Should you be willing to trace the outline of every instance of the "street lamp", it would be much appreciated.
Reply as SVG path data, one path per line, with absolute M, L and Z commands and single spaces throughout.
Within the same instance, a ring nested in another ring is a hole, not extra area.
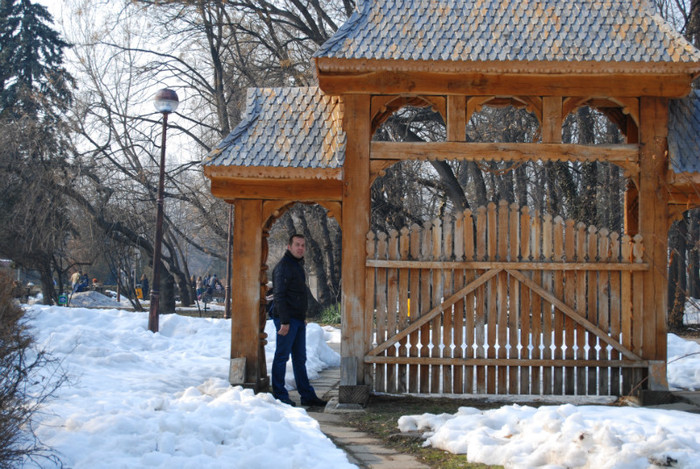
M 154 98 L 154 104 L 158 112 L 163 113 L 162 137 L 160 167 L 157 200 L 156 227 L 154 246 L 153 265 L 153 273 L 150 296 L 149 322 L 148 327 L 151 332 L 158 332 L 159 314 L 159 299 L 161 250 L 163 234 L 164 181 L 164 172 L 166 148 L 166 136 L 168 115 L 177 109 L 179 102 L 178 96 L 175 91 L 167 88 L 157 92 Z

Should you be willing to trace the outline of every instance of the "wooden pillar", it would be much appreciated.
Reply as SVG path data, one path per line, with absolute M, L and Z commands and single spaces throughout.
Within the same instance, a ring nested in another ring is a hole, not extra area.
M 260 357 L 265 348 L 259 346 L 264 337 L 261 336 L 259 315 L 262 244 L 262 200 L 235 200 L 235 218 L 233 238 L 233 251 L 232 260 L 233 284 L 237 286 L 232 296 L 231 361 L 232 372 L 230 376 L 231 384 L 251 387 L 257 392 L 268 386 L 266 368 L 260 369 L 260 363 L 265 363 L 265 357 Z M 234 373 L 234 367 L 238 367 L 238 373 Z M 239 378 L 233 380 L 234 375 Z M 241 370 L 243 363 L 245 369 Z
M 343 125 L 347 136 L 342 201 L 342 317 L 341 344 L 341 386 L 338 400 L 342 403 L 360 403 L 368 397 L 365 380 L 364 356 L 370 345 L 367 341 L 371 324 L 371 315 L 365 316 L 365 240 L 369 228 L 370 206 L 370 144 L 371 134 L 370 111 L 370 95 L 345 95 L 344 100 L 345 107 Z
M 462 142 L 466 141 L 466 109 L 467 101 L 465 96 L 455 96 L 451 95 L 447 97 L 447 141 Z
M 666 322 L 667 300 L 668 194 L 665 185 L 668 166 L 667 149 L 668 99 L 662 98 L 642 97 L 640 101 L 640 166 L 638 204 L 638 216 L 639 232 L 643 236 L 644 248 L 644 261 L 649 263 L 650 269 L 644 273 L 643 288 L 643 302 L 641 323 L 633 327 L 643 327 L 642 344 L 635 344 L 635 348 L 641 345 L 642 357 L 655 362 L 649 375 L 649 389 L 656 390 L 667 388 L 665 373 L 658 372 L 659 362 L 665 363 L 667 352 L 667 327 Z
M 548 96 L 543 97 L 542 106 L 542 143 L 561 143 L 562 139 L 563 111 L 563 102 L 561 96 Z

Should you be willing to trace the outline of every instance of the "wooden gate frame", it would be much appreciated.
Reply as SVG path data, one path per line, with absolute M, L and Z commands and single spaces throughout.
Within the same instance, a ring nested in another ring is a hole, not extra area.
M 483 40 L 484 53 L 475 58 L 459 52 L 471 47 L 465 28 L 450 19 L 449 9 L 464 6 L 457 2 L 426 6 L 437 17 L 426 17 L 422 33 L 452 34 L 459 45 L 448 58 L 441 50 L 429 58 L 412 56 L 420 42 L 409 34 L 396 36 L 407 43 L 392 44 L 386 35 L 400 29 L 403 11 L 384 10 L 368 22 L 374 8 L 388 7 L 377 0 L 365 0 L 350 21 L 325 44 L 313 59 L 320 90 L 342 102 L 342 124 L 345 134 L 343 167 L 320 177 L 321 170 L 300 165 L 292 171 L 276 166 L 274 178 L 264 166 L 253 167 L 247 162 L 238 163 L 239 173 L 226 172 L 227 158 L 203 163 L 205 174 L 211 179 L 213 194 L 235 205 L 233 264 L 233 309 L 231 357 L 246 359 L 245 385 L 265 390 L 266 380 L 261 345 L 266 339 L 259 328 L 262 281 L 266 278 L 262 260 L 267 205 L 285 201 L 325 202 L 336 205 L 342 232 L 342 263 L 341 402 L 353 402 L 358 388 L 366 388 L 365 357 L 371 348 L 365 339 L 371 328 L 366 319 L 365 238 L 369 231 L 370 189 L 373 178 L 386 167 L 402 159 L 609 161 L 624 168 L 630 181 L 625 198 L 625 233 L 642 235 L 645 241 L 644 262 L 650 267 L 641 274 L 644 294 L 640 301 L 644 327 L 638 356 L 649 365 L 648 389 L 666 389 L 666 266 L 668 227 L 681 199 L 686 209 L 700 205 L 698 194 L 679 197 L 682 182 L 670 175 L 667 146 L 669 99 L 688 96 L 693 79 L 700 74 L 700 55 L 688 42 L 659 26 L 644 2 L 625 3 L 636 23 L 621 25 L 639 33 L 629 34 L 630 44 L 644 43 L 644 50 L 659 55 L 639 60 L 630 55 L 628 44 L 616 43 L 604 51 L 592 50 L 595 61 L 566 53 L 566 47 L 557 48 L 563 59 L 500 60 L 501 51 L 491 49 L 501 43 L 497 34 Z M 467 143 L 464 129 L 471 114 L 482 104 L 519 103 L 531 109 L 541 121 L 541 144 Z M 417 143 L 371 142 L 374 130 L 394 103 L 428 102 L 445 115 L 447 142 Z M 626 145 L 590 146 L 561 144 L 562 119 L 583 103 L 603 110 L 627 135 Z M 518 19 L 535 24 L 560 24 L 555 9 L 536 9 Z M 497 29 L 509 21 L 491 12 L 503 12 L 502 1 L 473 10 L 478 21 L 499 21 Z M 393 47 L 393 59 L 362 55 L 375 44 Z M 567 28 L 553 30 L 550 38 L 564 43 L 573 39 Z M 537 28 L 524 30 L 526 44 L 541 44 Z M 624 36 L 602 28 L 597 35 L 623 42 Z M 351 37 L 357 28 L 373 28 L 372 34 L 362 33 L 356 44 Z M 654 42 L 647 32 L 653 30 L 669 42 Z M 604 18 L 608 8 L 598 8 L 594 13 Z M 375 22 L 394 21 L 394 28 Z
M 342 360 L 341 398 L 352 399 L 354 386 L 366 386 L 365 358 L 370 346 L 362 340 L 370 335 L 365 310 L 366 287 L 364 278 L 365 258 L 360 254 L 369 228 L 369 192 L 373 175 L 400 159 L 510 160 L 514 161 L 543 159 L 557 161 L 609 161 L 622 166 L 637 190 L 628 190 L 625 199 L 625 231 L 633 235 L 639 232 L 646 241 L 644 261 L 650 267 L 643 275 L 644 288 L 643 313 L 645 326 L 640 358 L 649 365 L 649 379 L 645 386 L 653 390 L 667 390 L 665 367 L 666 357 L 666 291 L 667 275 L 666 254 L 669 223 L 667 142 L 668 97 L 649 97 L 629 98 L 628 93 L 613 85 L 601 92 L 606 96 L 620 96 L 629 112 L 625 121 L 628 144 L 592 146 L 560 143 L 567 90 L 546 88 L 548 92 L 563 93 L 556 96 L 540 96 L 524 95 L 541 102 L 542 144 L 468 143 L 466 139 L 467 110 L 475 109 L 470 102 L 481 98 L 462 95 L 445 95 L 446 90 L 437 80 L 430 84 L 422 82 L 418 91 L 434 98 L 436 93 L 444 96 L 446 103 L 447 142 L 413 143 L 372 142 L 371 121 L 384 110 L 372 107 L 372 101 L 379 98 L 370 94 L 343 94 L 345 106 L 344 127 L 347 134 L 346 158 L 344 171 L 343 216 L 341 225 L 343 233 Z M 324 86 L 324 75 L 319 75 L 320 85 Z M 575 98 L 579 102 L 587 102 L 591 99 Z M 336 77 L 327 77 L 331 83 Z

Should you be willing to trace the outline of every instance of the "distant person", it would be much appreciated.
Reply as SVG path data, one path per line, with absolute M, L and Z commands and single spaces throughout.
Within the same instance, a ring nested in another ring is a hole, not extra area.
M 71 286 L 74 290 L 76 286 L 79 283 L 82 276 L 82 272 L 80 271 L 75 271 L 71 276 L 70 278 Z
M 73 293 L 87 291 L 89 288 L 89 284 L 90 284 L 88 275 L 86 274 L 82 274 L 78 283 L 74 286 L 73 291 Z
M 272 387 L 274 397 L 284 403 L 295 406 L 285 387 L 286 364 L 291 354 L 294 375 L 302 406 L 326 406 L 326 401 L 319 399 L 309 381 L 306 368 L 306 330 L 307 288 L 304 267 L 305 239 L 303 235 L 295 234 L 290 237 L 286 252 L 273 271 L 273 290 L 274 294 L 273 321 L 277 330 L 276 347 L 272 365 Z
M 142 293 L 143 299 L 147 299 L 148 298 L 149 288 L 149 282 L 147 277 L 145 273 L 143 273 L 140 279 L 141 289 L 142 287 Z
M 203 280 L 201 276 L 199 276 L 196 281 L 196 295 L 198 300 L 202 300 L 202 294 L 204 291 L 204 287 Z
M 212 289 L 218 290 L 222 290 L 224 289 L 223 285 L 220 281 L 217 276 L 217 274 L 213 274 L 211 281 L 211 285 Z

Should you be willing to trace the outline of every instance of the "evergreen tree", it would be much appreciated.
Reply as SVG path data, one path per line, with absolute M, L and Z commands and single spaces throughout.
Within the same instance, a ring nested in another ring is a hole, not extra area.
M 28 118 L 46 120 L 54 123 L 71 103 L 73 79 L 63 66 L 65 48 L 70 47 L 51 26 L 53 22 L 52 16 L 44 6 L 33 3 L 29 0 L 0 0 L 0 118 Z
M 52 272 L 57 266 L 60 254 L 70 229 L 61 186 L 66 184 L 66 156 L 70 148 L 63 114 L 71 104 L 73 79 L 63 66 L 64 57 L 63 52 L 68 45 L 51 26 L 52 18 L 46 8 L 27 0 L 0 0 L 0 228 L 0 255 L 11 259 L 23 267 L 40 272 L 45 303 L 57 297 L 54 290 Z

